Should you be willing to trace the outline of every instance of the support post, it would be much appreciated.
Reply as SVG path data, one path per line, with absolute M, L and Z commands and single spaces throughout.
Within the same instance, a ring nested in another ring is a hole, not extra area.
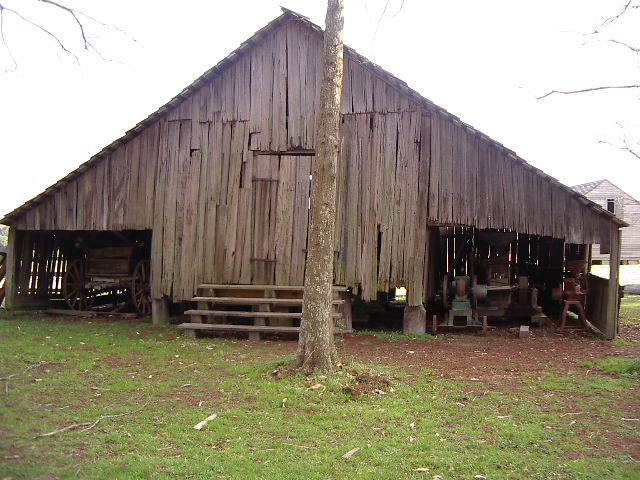
M 621 255 L 621 240 L 620 229 L 616 226 L 612 224 L 611 240 L 609 284 L 607 296 L 607 310 L 605 332 L 606 339 L 613 339 L 617 336 L 618 325 L 619 303 L 619 270 Z
M 17 238 L 16 240 L 17 233 L 14 227 L 10 227 L 9 229 L 7 251 L 5 281 L 5 307 L 8 313 L 8 319 L 12 320 L 14 315 L 16 294 L 16 269 L 17 261 L 16 257 L 17 253 Z
M 353 330 L 353 326 L 352 322 L 353 318 L 352 311 L 352 295 L 350 290 L 345 292 L 340 292 L 339 298 L 346 302 L 339 307 L 340 314 L 342 312 L 342 327 L 344 330 L 351 331 Z
M 404 308 L 403 325 L 403 333 L 426 334 L 426 311 L 423 305 L 419 305 L 417 306 L 408 306 Z
M 169 303 L 168 298 L 165 296 L 159 299 L 155 298 L 151 298 L 152 310 L 152 323 L 155 325 L 165 325 L 169 323 L 170 314 L 169 313 Z

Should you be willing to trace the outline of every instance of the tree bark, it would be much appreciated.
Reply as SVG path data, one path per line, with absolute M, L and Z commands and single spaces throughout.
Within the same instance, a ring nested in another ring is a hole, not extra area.
M 317 148 L 312 179 L 312 190 L 310 202 L 310 224 L 301 327 L 298 346 L 292 367 L 312 370 L 316 368 L 326 374 L 332 374 L 333 365 L 337 360 L 337 352 L 334 344 L 332 309 L 334 245 L 334 236 L 336 220 L 336 184 L 339 138 L 340 106 L 343 72 L 343 46 L 342 41 L 343 13 L 343 0 L 328 0 L 324 40 L 323 63 L 323 79 L 320 98 L 320 108 L 317 131 Z

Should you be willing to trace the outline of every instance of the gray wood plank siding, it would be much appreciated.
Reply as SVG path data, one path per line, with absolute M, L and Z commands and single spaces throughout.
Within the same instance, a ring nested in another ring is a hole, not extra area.
M 217 73 L 208 73 L 168 105 L 153 121 L 136 127 L 137 136 L 121 143 L 97 160 L 83 166 L 77 176 L 58 183 L 40 201 L 9 222 L 17 230 L 153 230 L 152 259 L 152 295 L 156 298 L 166 295 L 177 301 L 191 298 L 198 283 L 268 283 L 301 285 L 303 281 L 308 223 L 308 203 L 320 85 L 322 40 L 320 33 L 298 18 L 284 15 L 285 20 L 266 35 L 258 35 Z M 569 243 L 609 243 L 611 221 L 557 181 L 550 178 L 486 136 L 407 89 L 403 84 L 347 49 L 342 102 L 340 183 L 338 233 L 336 237 L 336 283 L 361 288 L 364 300 L 376 299 L 377 292 L 407 284 L 414 304 L 429 291 L 428 225 L 443 224 L 495 228 L 564 239 Z

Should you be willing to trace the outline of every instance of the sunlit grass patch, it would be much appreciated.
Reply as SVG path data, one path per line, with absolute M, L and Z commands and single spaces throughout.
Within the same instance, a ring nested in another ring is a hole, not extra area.
M 640 325 L 640 295 L 626 295 L 621 301 L 619 315 L 619 321 L 624 324 L 636 325 Z

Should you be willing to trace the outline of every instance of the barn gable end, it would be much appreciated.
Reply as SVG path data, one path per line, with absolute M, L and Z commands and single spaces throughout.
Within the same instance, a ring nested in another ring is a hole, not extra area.
M 199 283 L 302 285 L 304 276 L 309 197 L 322 66 L 322 30 L 303 17 L 287 10 L 172 100 L 68 176 L 1 220 L 19 232 L 150 231 L 152 235 L 151 255 L 151 291 L 154 298 L 166 296 L 175 301 L 190 300 Z M 343 88 L 336 244 L 335 282 L 358 290 L 365 301 L 398 286 L 407 286 L 412 304 L 424 303 L 436 289 L 433 243 L 439 226 L 504 230 L 557 239 L 573 244 L 601 243 L 606 250 L 614 246 L 618 228 L 624 224 L 604 209 L 535 168 L 498 143 L 408 88 L 406 84 L 346 47 Z

